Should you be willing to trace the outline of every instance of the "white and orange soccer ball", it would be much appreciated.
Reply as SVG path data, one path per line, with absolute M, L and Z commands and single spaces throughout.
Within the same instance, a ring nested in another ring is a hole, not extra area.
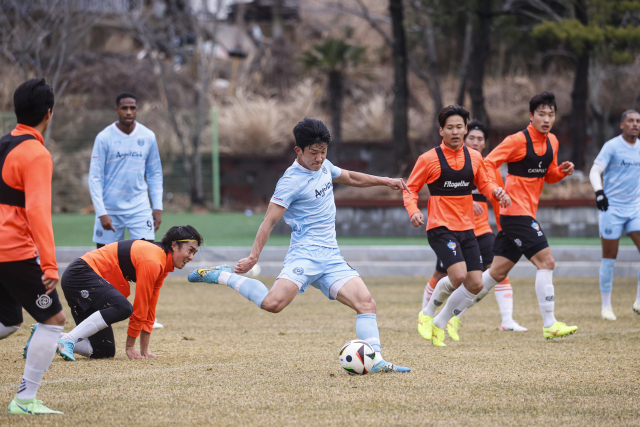
M 340 351 L 339 358 L 339 362 L 344 370 L 353 375 L 363 375 L 370 372 L 374 365 L 375 352 L 371 345 L 365 341 L 361 340 L 352 340 L 345 344 Z

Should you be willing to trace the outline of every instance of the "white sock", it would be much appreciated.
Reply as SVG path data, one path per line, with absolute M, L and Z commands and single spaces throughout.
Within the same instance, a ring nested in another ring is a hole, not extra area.
M 438 315 L 433 319 L 433 325 L 439 328 L 443 329 L 451 318 L 460 314 L 474 302 L 476 296 L 470 292 L 462 285 L 454 291 L 448 299 L 445 305 Z
M 443 304 L 455 290 L 455 289 L 449 280 L 448 275 L 443 278 L 439 280 L 434 290 L 431 298 L 427 306 L 426 310 L 427 311 L 423 310 L 423 314 L 429 316 L 434 317 L 436 312 L 437 308 Z
M 51 363 L 56 352 L 57 345 L 57 341 L 63 329 L 63 326 L 42 324 L 40 323 L 33 334 L 28 348 L 24 372 L 21 384 L 18 392 L 17 397 L 21 399 L 30 399 L 35 397 L 45 372 L 49 369 Z
M 611 297 L 612 293 L 611 292 L 607 293 L 602 293 L 601 291 L 602 307 L 612 306 L 611 305 Z
M 97 311 L 84 320 L 71 331 L 61 337 L 64 340 L 72 341 L 76 343 L 80 341 L 80 339 L 85 339 L 93 335 L 99 331 L 106 328 L 108 326 L 101 315 L 100 311 Z
M 3 339 L 9 336 L 18 330 L 21 327 L 13 325 L 9 326 L 5 326 L 4 324 L 0 323 L 0 339 Z
M 495 289 L 495 297 L 498 304 L 502 319 L 502 325 L 510 325 L 513 321 L 512 314 L 513 316 L 513 292 L 512 288 L 510 284 L 504 284 L 502 285 L 497 285 Z
M 89 340 L 88 339 L 84 339 L 81 341 L 77 342 L 74 349 L 74 353 L 87 357 L 91 356 L 93 352 L 93 349 Z
M 544 327 L 551 327 L 556 321 L 554 314 L 554 287 L 552 282 L 553 270 L 538 270 L 536 274 L 535 287 L 543 320 Z

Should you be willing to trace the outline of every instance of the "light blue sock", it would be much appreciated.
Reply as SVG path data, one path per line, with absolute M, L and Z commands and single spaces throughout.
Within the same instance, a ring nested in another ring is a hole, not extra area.
M 268 293 L 267 287 L 261 282 L 255 279 L 247 278 L 247 277 L 235 274 L 231 274 L 226 280 L 226 283 L 223 283 L 224 278 L 220 283 L 225 284 L 240 293 L 244 297 L 253 302 L 260 308 L 264 299 Z M 220 279 L 222 279 L 222 274 L 221 275 Z
M 366 313 L 362 314 L 358 314 L 356 318 L 356 332 L 359 339 L 366 341 L 371 345 L 375 352 L 381 352 L 381 348 L 380 337 L 377 322 L 377 318 L 375 313 Z
M 613 272 L 616 259 L 607 259 L 603 258 L 601 264 L 599 278 L 600 287 L 601 293 L 611 293 L 612 291 Z M 639 281 L 640 279 L 640 271 L 639 273 Z

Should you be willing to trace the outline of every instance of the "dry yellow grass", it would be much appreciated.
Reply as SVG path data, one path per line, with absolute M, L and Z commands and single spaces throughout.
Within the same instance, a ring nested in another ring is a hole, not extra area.
M 404 278 L 366 280 L 378 304 L 379 322 L 386 359 L 413 368 L 410 374 L 375 374 L 354 378 L 341 371 L 336 356 L 341 344 L 355 337 L 355 315 L 339 303 L 328 301 L 314 288 L 297 297 L 291 306 L 277 316 L 261 311 L 225 286 L 190 284 L 181 279 L 166 282 L 157 312 L 166 329 L 153 332 L 152 349 L 166 358 L 131 362 L 123 352 L 126 321 L 117 325 L 118 354 L 113 360 L 86 360 L 70 363 L 56 357 L 38 396 L 53 408 L 66 412 L 64 417 L 19 417 L 0 412 L 0 425 L 128 426 L 133 425 L 332 425 L 464 425 L 637 425 L 639 421 L 640 317 L 630 312 L 636 289 L 635 279 L 615 280 L 614 307 L 618 322 L 605 322 L 599 318 L 600 301 L 597 279 L 556 280 L 557 317 L 581 327 L 576 336 L 547 342 L 541 336 L 540 316 L 531 279 L 514 281 L 516 319 L 531 330 L 523 334 L 498 332 L 500 318 L 493 295 L 465 314 L 460 332 L 462 341 L 437 350 L 419 336 L 415 328 L 425 280 Z M 0 402 L 6 406 L 15 393 L 23 367 L 20 351 L 28 336 L 28 319 L 18 333 L 0 343 Z

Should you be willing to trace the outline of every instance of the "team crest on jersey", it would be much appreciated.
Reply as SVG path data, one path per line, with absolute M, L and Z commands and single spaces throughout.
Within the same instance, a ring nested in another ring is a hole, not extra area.
M 322 169 L 323 173 L 327 174 L 328 172 L 325 166 L 323 164 Z
M 96 230 L 96 234 L 98 237 L 102 237 L 103 233 L 102 230 Z
M 303 275 L 304 273 L 304 269 L 301 267 L 295 267 L 297 268 L 293 269 L 293 273 L 297 275 Z
M 538 223 L 534 221 L 531 225 L 536 231 L 540 231 L 540 227 Z
M 87 299 L 89 295 L 89 291 L 85 290 L 81 290 L 80 293 L 81 297 Z
M 451 241 L 449 242 L 448 242 L 447 246 L 450 250 L 454 251 L 456 248 L 457 247 L 455 242 Z
M 144 139 L 138 139 L 137 142 L 139 146 L 144 146 L 145 142 Z
M 43 295 L 39 295 L 37 301 L 36 299 L 36 304 L 39 308 L 44 309 L 45 309 L 51 306 L 52 302 L 52 300 L 48 295 L 44 294 Z

